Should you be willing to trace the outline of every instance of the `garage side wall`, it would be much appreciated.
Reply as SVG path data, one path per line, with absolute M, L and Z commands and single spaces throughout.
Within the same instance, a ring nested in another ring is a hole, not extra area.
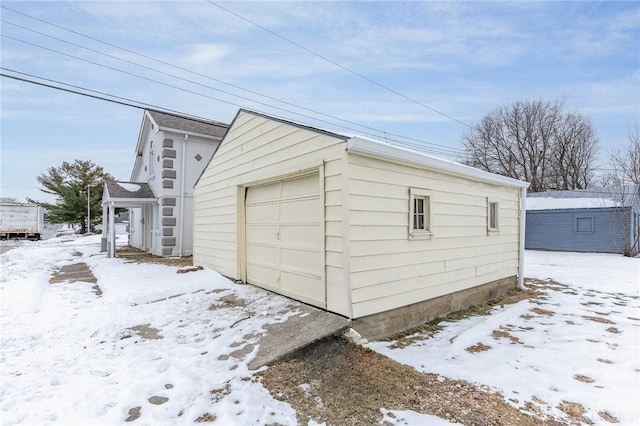
M 234 279 L 241 279 L 243 258 L 242 247 L 243 241 L 239 241 L 238 229 L 243 227 L 241 211 L 244 207 L 244 188 L 294 175 L 298 171 L 323 168 L 324 190 L 325 265 L 320 265 L 326 277 L 327 309 L 349 316 L 348 294 L 343 269 L 342 195 L 341 170 L 345 153 L 344 141 L 323 133 L 316 132 L 268 118 L 242 111 L 237 116 L 219 148 L 194 189 L 194 264 L 206 266 Z
M 358 318 L 387 311 L 445 295 L 463 291 L 485 284 L 517 276 L 519 264 L 519 188 L 489 184 L 356 154 L 349 153 L 350 223 L 349 236 L 353 317 Z M 421 238 L 410 238 L 410 193 L 412 189 L 429 197 L 431 235 Z M 489 231 L 488 226 L 488 201 L 498 203 L 498 229 Z M 515 287 L 515 280 L 511 279 L 510 283 Z
M 527 212 L 525 248 L 533 250 L 546 250 L 615 253 L 621 253 L 625 247 L 624 238 L 624 233 L 629 231 L 629 226 L 624 222 L 629 220 L 629 214 L 628 209 L 608 208 L 591 208 L 583 209 L 531 210 Z

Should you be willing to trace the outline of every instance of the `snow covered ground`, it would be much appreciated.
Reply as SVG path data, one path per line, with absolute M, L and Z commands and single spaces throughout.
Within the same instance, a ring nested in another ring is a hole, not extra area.
M 107 259 L 99 251 L 99 236 L 82 237 L 75 235 L 34 242 L 3 243 L 14 248 L 0 255 L 0 424 L 118 424 L 137 416 L 136 425 L 183 424 L 215 417 L 220 425 L 297 424 L 293 407 L 273 399 L 246 366 L 257 351 L 257 341 L 265 324 L 280 322 L 300 313 L 291 308 L 287 299 L 250 286 L 238 285 L 209 270 L 177 274 L 174 266 L 126 263 L 121 259 Z M 556 407 L 564 401 L 579 403 L 587 409 L 585 416 L 597 423 L 606 423 L 598 412 L 605 412 L 626 424 L 639 424 L 638 389 L 640 381 L 640 309 L 639 292 L 640 260 L 608 255 L 528 252 L 527 276 L 543 279 L 553 278 L 565 286 L 553 285 L 546 291 L 547 299 L 534 304 L 527 301 L 496 310 L 491 316 L 469 318 L 449 325 L 434 337 L 401 349 L 389 350 L 389 342 L 369 344 L 376 350 L 421 370 L 480 383 L 496 389 L 519 408 L 529 401 L 555 416 L 565 415 Z M 92 284 L 83 282 L 48 283 L 53 273 L 63 266 L 85 262 L 97 279 L 102 295 L 97 297 Z M 436 423 L 438 419 L 411 412 L 395 412 L 404 424 Z M 472 353 L 464 349 L 480 343 L 491 349 Z
M 188 424 L 207 413 L 226 425 L 241 425 L 274 423 L 295 424 L 295 413 L 291 407 L 271 398 L 267 390 L 254 380 L 246 364 L 258 349 L 250 344 L 256 341 L 264 323 L 284 321 L 292 313 L 288 308 L 288 300 L 249 286 L 236 285 L 211 270 L 177 274 L 176 268 L 162 265 L 126 263 L 121 259 L 108 259 L 99 253 L 99 236 L 84 237 L 70 236 L 33 243 L 23 242 L 1 256 L 2 270 L 0 281 L 0 423 L 5 425 L 24 424 L 50 424 L 81 425 L 120 424 L 139 408 L 140 417 L 134 424 Z M 80 282 L 48 284 L 52 272 L 62 266 L 85 261 L 94 273 L 103 294 L 98 299 L 90 284 Z M 250 314 L 251 320 L 232 324 Z
M 369 347 L 398 361 L 412 366 L 419 371 L 436 373 L 446 377 L 466 380 L 488 386 L 500 392 L 512 405 L 532 411 L 538 410 L 568 420 L 566 412 L 580 404 L 585 410 L 582 416 L 595 424 L 609 424 L 614 418 L 624 425 L 640 425 L 640 259 L 604 254 L 588 254 L 528 251 L 526 255 L 525 276 L 542 280 L 553 279 L 561 284 L 548 284 L 543 298 L 494 309 L 490 316 L 478 316 L 444 324 L 445 328 L 433 337 L 421 339 L 402 349 L 392 349 L 393 342 L 373 342 Z

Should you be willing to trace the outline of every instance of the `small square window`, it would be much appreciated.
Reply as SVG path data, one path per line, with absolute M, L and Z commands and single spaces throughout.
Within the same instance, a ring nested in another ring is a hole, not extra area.
M 431 197 L 428 191 L 424 190 L 411 188 L 410 191 L 409 225 L 409 239 L 427 239 L 431 238 Z
M 499 204 L 497 200 L 487 199 L 487 230 L 489 234 L 494 234 L 499 232 Z
M 579 233 L 593 233 L 594 231 L 593 221 L 593 217 L 580 217 L 576 218 L 576 232 Z

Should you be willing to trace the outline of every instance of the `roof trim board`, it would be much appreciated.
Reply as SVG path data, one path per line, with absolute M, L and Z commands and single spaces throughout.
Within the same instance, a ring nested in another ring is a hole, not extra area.
M 490 183 L 522 188 L 528 188 L 530 183 L 488 172 L 458 163 L 442 159 L 417 151 L 357 136 L 347 139 L 347 150 L 353 152 L 382 158 L 400 162 L 420 167 L 432 169 L 446 173 L 469 178 Z

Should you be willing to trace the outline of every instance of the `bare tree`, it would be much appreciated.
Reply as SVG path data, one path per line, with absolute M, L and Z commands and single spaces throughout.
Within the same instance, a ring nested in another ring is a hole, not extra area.
M 633 183 L 640 186 L 640 128 L 636 122 L 634 127 L 629 129 L 628 135 L 629 145 L 621 149 L 614 150 L 610 155 L 610 164 L 611 170 L 609 174 L 605 176 L 605 180 L 617 185 Z
M 604 187 L 599 190 L 602 194 L 602 207 L 611 207 L 610 202 L 614 203 L 613 207 L 608 209 L 607 215 L 611 230 L 612 241 L 619 251 L 625 256 L 630 257 L 634 257 L 640 255 L 640 218 L 634 209 L 634 201 L 639 195 L 640 187 L 635 184 L 628 184 L 626 185 L 610 186 Z
M 513 104 L 501 107 L 487 115 L 462 138 L 466 154 L 465 164 L 495 173 L 531 182 L 530 192 L 539 192 L 551 189 L 584 189 L 592 182 L 594 169 L 592 164 L 597 148 L 598 142 L 595 130 L 589 119 L 575 112 L 565 114 L 563 101 L 550 102 L 536 101 L 519 101 Z

